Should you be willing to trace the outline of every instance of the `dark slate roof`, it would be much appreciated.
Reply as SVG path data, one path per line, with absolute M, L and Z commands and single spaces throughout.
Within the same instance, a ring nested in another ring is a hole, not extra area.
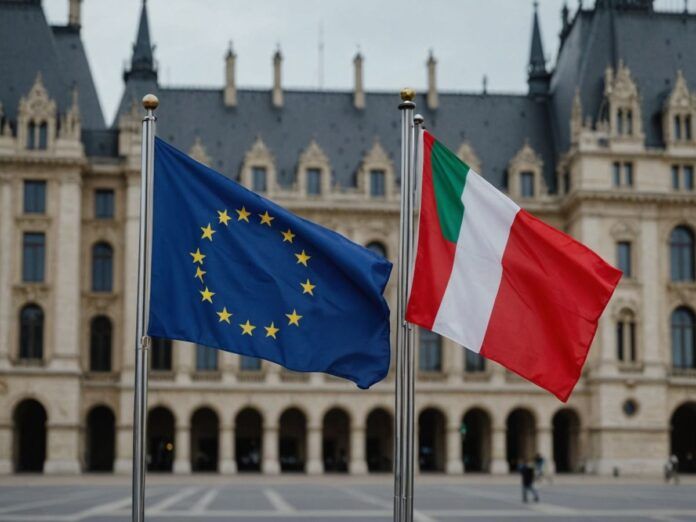
M 238 92 L 238 105 L 234 108 L 224 107 L 222 90 L 160 88 L 156 92 L 160 100 L 157 135 L 186 152 L 199 136 L 213 162 L 212 166 L 231 177 L 238 176 L 246 153 L 259 134 L 274 156 L 280 184 L 289 185 L 294 179 L 299 158 L 312 139 L 316 140 L 330 160 L 335 181 L 342 187 L 355 186 L 355 177 L 364 156 L 371 148 L 377 136 L 398 170 L 400 147 L 400 114 L 397 107 L 400 101 L 397 93 L 366 93 L 366 110 L 354 109 L 352 92 L 303 91 L 291 90 L 284 92 L 284 106 L 279 109 L 272 107 L 270 90 L 242 90 Z M 549 129 L 546 105 L 520 95 L 468 94 L 440 93 L 440 107 L 435 111 L 426 110 L 424 95 L 415 100 L 428 128 L 445 144 L 456 151 L 464 140 L 468 140 L 481 160 L 483 175 L 499 187 L 504 184 L 507 164 L 527 140 L 543 156 L 547 180 L 551 188 L 555 188 L 553 147 Z M 130 108 L 130 100 L 123 100 L 123 110 Z M 139 100 L 145 91 L 136 94 Z
M 81 138 L 85 149 L 85 154 L 90 157 L 114 158 L 118 157 L 118 131 L 114 129 L 102 129 L 98 130 L 83 130 Z
M 79 35 L 75 29 L 51 30 L 46 20 L 40 1 L 36 0 L 0 0 L 0 98 L 6 118 L 15 121 L 20 98 L 28 93 L 40 71 L 50 96 L 56 101 L 59 112 L 64 113 L 71 104 L 71 86 L 78 84 L 81 114 L 84 128 L 104 128 L 104 120 Z
M 604 70 L 610 65 L 616 67 L 621 59 L 629 68 L 641 97 L 642 114 L 647 146 L 660 147 L 664 145 L 661 124 L 661 113 L 665 99 L 673 88 L 677 70 L 681 69 L 690 88 L 696 88 L 696 61 L 693 56 L 696 45 L 696 15 L 692 14 L 652 11 L 650 2 L 628 2 L 627 5 L 645 4 L 645 8 L 621 9 L 602 8 L 583 11 L 577 14 L 559 55 L 552 79 L 552 103 L 559 151 L 567 150 L 569 143 L 569 120 L 576 88 L 580 89 L 584 115 L 597 119 L 603 97 Z

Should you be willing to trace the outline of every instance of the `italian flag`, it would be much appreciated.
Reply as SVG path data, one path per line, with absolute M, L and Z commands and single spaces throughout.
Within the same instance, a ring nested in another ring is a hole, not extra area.
M 416 257 L 406 317 L 408 321 L 447 337 L 467 348 L 499 363 L 514 372 L 551 392 L 565 403 L 578 380 L 602 314 L 622 274 L 587 247 L 529 214 L 472 170 L 426 131 L 421 131 L 418 141 L 419 177 L 423 181 Z

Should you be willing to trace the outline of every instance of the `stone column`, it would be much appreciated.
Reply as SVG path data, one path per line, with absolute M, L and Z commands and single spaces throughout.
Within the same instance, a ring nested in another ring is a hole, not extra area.
M 173 467 L 174 474 L 187 474 L 191 472 L 190 451 L 190 427 L 185 425 L 176 427 L 175 440 L 174 446 L 175 452 L 175 459 Z
M 224 424 L 221 426 L 220 437 L 220 472 L 224 474 L 232 474 L 236 473 L 236 463 L 234 437 L 234 429 L 232 425 L 228 424 Z
M 119 424 L 116 429 L 116 445 L 115 452 L 116 454 L 114 468 L 115 473 L 120 474 L 132 474 L 132 463 L 133 455 L 132 451 L 133 447 L 133 441 L 132 422 L 127 424 Z
M 541 426 L 537 428 L 537 449 L 539 453 L 545 460 L 545 464 L 546 468 L 543 472 L 550 474 L 555 474 L 555 462 L 553 458 L 552 429 L 549 425 L 545 426 Z
M 13 446 L 11 421 L 9 421 L 0 425 L 0 475 L 10 474 L 12 471 L 12 452 Z
M 12 322 L 10 307 L 12 279 L 11 275 L 12 269 L 11 254 L 13 250 L 12 240 L 13 236 L 12 193 L 12 188 L 9 175 L 2 173 L 0 177 L 0 369 L 9 368 L 9 334 Z M 19 248 L 18 244 L 15 248 Z
M 48 252 L 52 254 L 48 261 L 55 267 L 54 276 L 55 305 L 54 310 L 55 316 L 53 334 L 53 355 L 50 366 L 61 369 L 77 371 L 79 367 L 81 283 L 80 243 L 81 221 L 81 179 L 78 171 L 62 176 L 58 189 L 58 206 L 54 240 L 48 239 Z
M 78 458 L 79 438 L 79 427 L 77 424 L 52 422 L 47 424 L 47 441 L 46 439 L 47 458 L 44 467 L 45 474 L 80 474 L 81 468 Z
M 279 442 L 278 437 L 278 426 L 275 424 L 264 424 L 263 431 L 262 464 L 262 471 L 264 474 L 275 475 L 280 473 L 280 466 L 278 458 L 278 446 Z
M 506 474 L 510 472 L 506 458 L 506 428 L 503 426 L 497 426 L 493 428 L 492 441 L 492 450 L 491 473 L 494 474 Z
M 135 349 L 135 333 L 138 259 L 139 237 L 140 178 L 137 172 L 130 172 L 127 177 L 127 188 L 125 196 L 125 241 L 123 271 L 123 332 L 124 346 L 123 355 L 122 378 L 125 384 L 133 385 L 134 379 Z
M 446 470 L 447 474 L 459 475 L 463 474 L 462 443 L 459 424 L 453 424 L 448 425 L 447 429 L 446 452 Z
M 351 427 L 350 444 L 350 456 L 349 473 L 355 475 L 362 475 L 367 473 L 368 471 L 365 453 L 366 442 L 365 435 L 365 427 L 361 425 Z
M 322 432 L 321 425 L 311 421 L 308 427 L 307 444 L 307 462 L 306 469 L 307 473 L 312 475 L 316 474 L 320 474 L 323 472 L 322 451 Z

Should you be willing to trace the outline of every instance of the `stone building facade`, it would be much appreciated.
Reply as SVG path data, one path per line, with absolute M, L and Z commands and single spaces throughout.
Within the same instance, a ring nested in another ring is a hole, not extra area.
M 395 260 L 398 237 L 398 96 L 363 90 L 363 56 L 354 57 L 355 89 L 343 92 L 287 90 L 281 83 L 282 55 L 278 50 L 272 60 L 274 82 L 270 91 L 237 88 L 233 49 L 226 54 L 222 89 L 166 88 L 158 80 L 144 5 L 119 112 L 111 128 L 105 124 L 80 37 L 80 0 L 71 0 L 68 26 L 49 27 L 39 0 L 0 0 L 0 330 L 0 473 L 42 471 L 46 473 L 127 472 L 131 466 L 141 109 L 137 101 L 148 91 L 160 96 L 158 135 L 199 160 L 289 208 Z M 556 472 L 658 473 L 669 453 L 677 454 L 684 471 L 696 471 L 696 285 L 694 267 L 696 132 L 696 16 L 688 12 L 656 12 L 650 0 L 600 0 L 572 14 L 564 7 L 557 63 L 547 70 L 538 21 L 534 15 L 527 94 L 437 92 L 435 57 L 427 61 L 428 90 L 415 101 L 430 130 L 467 162 L 531 212 L 582 241 L 626 272 L 602 319 L 581 380 L 568 404 L 437 336 L 420 331 L 416 400 L 419 469 L 423 472 L 509 472 L 519 460 L 543 454 Z M 151 471 L 363 473 L 391 470 L 394 375 L 365 392 L 335 377 L 288 372 L 275 365 L 184 343 L 154 340 L 150 378 L 148 452 Z M 394 305 L 395 277 L 386 292 Z

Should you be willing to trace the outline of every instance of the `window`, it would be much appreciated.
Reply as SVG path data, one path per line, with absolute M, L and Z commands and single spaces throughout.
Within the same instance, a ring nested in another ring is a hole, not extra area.
M 114 215 L 114 191 L 111 189 L 97 189 L 95 192 L 95 217 L 98 219 L 113 219 Z
M 44 316 L 42 309 L 38 305 L 30 304 L 21 309 L 20 316 L 20 340 L 19 355 L 20 359 L 42 359 L 43 355 L 43 338 Z
M 621 164 L 618 162 L 614 162 L 613 165 L 613 183 L 614 187 L 620 187 L 621 185 Z
M 433 332 L 420 328 L 420 334 L 419 357 L 419 370 L 425 372 L 440 372 L 442 368 L 441 353 L 441 339 L 439 335 Z
M 681 134 L 681 117 L 677 114 L 674 118 L 674 139 L 676 140 L 680 140 L 682 139 Z
M 252 188 L 254 192 L 266 192 L 267 188 L 267 173 L 266 168 L 262 167 L 252 167 Z
M 694 169 L 692 165 L 688 165 L 683 167 L 683 175 L 684 179 L 683 184 L 685 190 L 692 191 L 694 188 Z
M 613 187 L 632 187 L 634 183 L 633 163 L 629 162 L 613 162 L 612 169 Z
M 36 148 L 36 125 L 33 121 L 28 124 L 28 130 L 26 148 L 32 150 Z
M 36 232 L 25 232 L 23 238 L 23 251 L 22 280 L 25 282 L 43 282 L 45 269 L 45 234 Z
M 694 237 L 692 232 L 687 226 L 678 226 L 672 232 L 670 238 L 670 257 L 671 281 L 694 281 Z
M 624 118 L 623 111 L 622 109 L 618 109 L 617 114 L 617 131 L 619 135 L 623 135 L 624 133 Z
M 685 139 L 689 141 L 693 140 L 692 139 L 692 119 L 690 115 L 686 115 L 688 116 L 685 116 Z
M 696 368 L 696 358 L 695 349 L 696 345 L 694 337 L 694 314 L 688 307 L 678 307 L 672 314 L 671 319 L 672 347 L 673 367 L 679 369 L 692 369 Z
M 636 336 L 635 317 L 632 311 L 626 309 L 621 312 L 620 317 L 616 324 L 616 338 L 617 358 L 620 362 L 629 363 L 635 363 L 637 360 Z
M 241 371 L 248 371 L 252 372 L 261 370 L 261 359 L 253 357 L 241 355 L 239 364 Z
M 321 173 L 320 169 L 311 168 L 307 170 L 307 195 L 321 195 Z
M 672 181 L 672 186 L 674 190 L 679 190 L 680 186 L 680 170 L 678 165 L 674 165 L 671 167 Z
M 159 371 L 172 371 L 172 344 L 170 340 L 152 337 L 151 342 L 152 340 L 151 353 L 151 361 L 150 365 L 152 370 Z
M 382 243 L 375 241 L 374 241 L 367 244 L 366 248 L 379 255 L 385 258 L 387 257 L 387 253 L 386 248 Z
M 111 292 L 113 287 L 113 249 L 109 244 L 101 242 L 94 245 L 92 251 L 92 291 L 97 292 Z
M 627 241 L 621 241 L 617 243 L 617 259 L 618 267 L 623 273 L 625 277 L 632 277 L 632 268 L 631 243 Z
M 218 369 L 218 349 L 212 348 L 202 345 L 196 345 L 196 371 L 214 371 Z
M 48 133 L 48 127 L 46 122 L 42 122 L 39 127 L 39 133 L 38 148 L 42 150 L 47 149 Z
M 631 111 L 630 109 L 626 111 L 626 134 L 631 135 L 633 135 L 633 118 L 632 109 Z
M 97 372 L 107 372 L 111 371 L 112 333 L 112 324 L 108 317 L 102 316 L 98 316 L 91 321 L 90 330 L 90 371 Z
M 385 197 L 385 170 L 370 170 L 370 193 L 371 197 Z
M 625 186 L 632 187 L 633 185 L 633 164 L 629 162 L 625 163 L 624 164 L 624 182 Z
M 466 349 L 464 350 L 465 356 L 465 372 L 470 373 L 479 373 L 485 371 L 485 359 L 478 353 Z
M 534 189 L 534 172 L 525 171 L 520 173 L 521 192 L 521 196 L 527 198 L 534 197 L 535 190 Z
M 24 183 L 24 213 L 32 213 L 41 214 L 45 213 L 46 205 L 46 182 L 37 180 L 26 180 Z

